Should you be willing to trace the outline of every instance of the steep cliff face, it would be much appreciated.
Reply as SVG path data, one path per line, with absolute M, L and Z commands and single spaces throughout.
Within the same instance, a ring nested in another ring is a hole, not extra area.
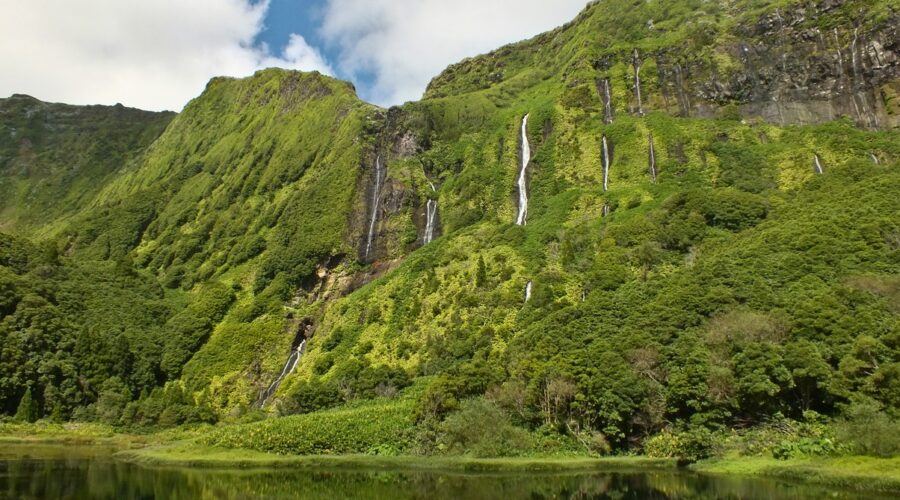
M 686 115 L 714 116 L 721 106 L 735 104 L 743 117 L 761 117 L 767 121 L 783 125 L 821 123 L 845 116 L 850 118 L 859 126 L 869 128 L 891 128 L 899 126 L 897 92 L 900 87 L 900 62 L 897 30 L 900 23 L 900 13 L 894 10 L 882 15 L 862 9 L 854 12 L 854 2 L 823 1 L 762 14 L 756 22 L 735 27 L 733 42 L 719 48 L 719 53 L 727 55 L 734 67 L 722 69 L 705 61 L 691 60 L 690 54 L 656 54 L 660 85 L 667 107 L 676 103 L 680 112 Z
M 46 103 L 25 95 L 15 95 L 0 101 L 0 229 L 28 233 L 48 223 L 68 216 L 88 203 L 105 183 L 127 164 L 136 160 L 163 131 L 176 114 L 147 112 L 122 106 L 76 106 Z
M 713 117 L 727 111 L 747 118 L 758 117 L 781 125 L 821 123 L 846 116 L 867 128 L 891 128 L 899 125 L 897 96 L 900 76 L 897 35 L 900 16 L 896 2 L 876 2 L 865 0 L 831 0 L 792 2 L 745 0 L 734 2 L 642 2 L 627 8 L 608 2 L 597 2 L 588 7 L 575 21 L 555 31 L 452 66 L 431 82 L 425 98 L 438 98 L 492 88 L 521 86 L 535 71 L 543 79 L 558 74 L 574 99 L 596 91 L 599 106 L 613 105 L 614 111 L 633 113 L 640 111 L 663 110 L 681 116 Z M 639 68 L 640 86 L 635 85 L 635 68 Z

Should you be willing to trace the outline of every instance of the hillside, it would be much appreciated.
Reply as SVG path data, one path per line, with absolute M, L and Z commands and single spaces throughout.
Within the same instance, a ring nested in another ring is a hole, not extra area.
M 54 197 L 68 201 L 47 211 L 5 196 L 0 228 L 16 234 L 3 241 L 9 256 L 0 261 L 4 344 L 16 345 L 17 358 L 0 372 L 2 410 L 11 415 L 28 388 L 41 413 L 127 425 L 165 425 L 272 417 L 252 429 L 224 426 L 205 438 L 207 443 L 282 452 L 310 451 L 293 436 L 310 435 L 312 423 L 356 430 L 340 435 L 340 452 L 513 454 L 531 452 L 656 450 L 681 456 L 693 445 L 709 453 L 711 435 L 788 421 L 795 439 L 821 438 L 802 426 L 848 418 L 864 410 L 894 420 L 900 410 L 900 207 L 894 194 L 900 183 L 898 20 L 897 0 L 678 2 L 591 3 L 574 21 L 554 31 L 453 65 L 432 81 L 422 100 L 386 110 L 359 101 L 351 85 L 318 74 L 269 69 L 243 80 L 217 78 L 176 117 L 119 110 L 134 126 L 115 126 L 114 149 L 91 149 L 111 137 L 87 108 L 71 108 L 75 139 L 44 118 L 47 141 L 30 140 L 49 166 L 14 185 L 42 203 Z M 15 97 L 0 103 L 0 131 L 15 128 L 31 112 Z M 9 172 L 29 172 L 21 140 L 0 148 Z M 104 341 L 91 353 L 70 349 L 71 341 L 101 331 Z M 46 376 L 48 358 L 65 359 L 66 375 Z M 43 322 L 31 311 L 50 308 L 66 328 Z M 494 431 L 475 438 L 460 431 L 475 421 Z M 47 337 L 39 350 L 22 339 L 28 330 Z M 105 286 L 63 301 L 61 290 L 88 291 L 96 280 Z M 137 353 L 128 367 L 114 362 L 125 351 Z M 86 160 L 66 160 L 72 149 L 88 151 Z
M 154 113 L 121 106 L 75 106 L 45 103 L 23 94 L 0 100 L 0 215 L 0 229 L 24 231 L 35 230 L 63 219 L 90 203 L 99 189 L 120 169 L 139 158 L 143 152 L 163 132 L 175 113 Z

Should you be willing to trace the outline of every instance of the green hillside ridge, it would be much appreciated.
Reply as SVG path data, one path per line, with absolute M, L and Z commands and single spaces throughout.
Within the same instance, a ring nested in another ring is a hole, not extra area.
M 23 94 L 0 100 L 0 220 L 0 229 L 7 231 L 37 230 L 72 215 L 91 202 L 101 187 L 113 177 L 115 173 L 140 157 L 143 152 L 163 131 L 176 114 L 172 113 L 154 113 L 121 106 L 75 106 L 45 103 Z
M 74 147 L 64 134 L 39 144 L 55 163 L 73 148 L 88 151 L 74 183 L 60 185 L 60 164 L 15 181 L 16 189 L 69 200 L 55 211 L 36 212 L 19 198 L 3 204 L 0 227 L 15 233 L 0 240 L 0 337 L 4 343 L 0 411 L 138 427 L 220 422 L 214 430 L 198 431 L 203 444 L 281 453 L 461 454 L 496 455 L 643 453 L 689 460 L 726 453 L 790 458 L 850 453 L 892 456 L 900 452 L 900 272 L 898 85 L 896 28 L 900 6 L 895 0 L 680 2 L 592 3 L 572 23 L 546 34 L 453 65 L 431 82 L 423 100 L 385 110 L 358 100 L 351 85 L 321 75 L 269 69 L 246 79 L 217 78 L 174 119 L 164 114 L 118 133 L 113 151 L 101 154 L 83 144 L 102 144 L 109 132 L 87 119 Z M 528 114 L 528 224 L 517 227 L 522 118 Z M 437 240 L 424 246 L 427 200 L 437 202 Z M 22 110 L 0 113 L 0 131 L 20 126 Z M 295 369 L 278 380 L 289 354 L 304 345 Z M 609 189 L 604 191 L 602 137 L 609 146 Z M 0 148 L 0 163 L 22 144 L 7 138 Z M 634 67 L 641 69 L 640 109 Z

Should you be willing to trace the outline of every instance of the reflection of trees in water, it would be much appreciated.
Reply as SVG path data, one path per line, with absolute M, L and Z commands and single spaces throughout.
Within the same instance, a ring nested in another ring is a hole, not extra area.
M 424 498 L 430 500 L 469 498 L 476 499 L 560 498 L 579 499 L 608 498 L 625 499 L 710 498 L 874 498 L 849 492 L 835 492 L 808 486 L 797 486 L 769 480 L 705 476 L 684 472 L 639 472 L 588 474 L 557 474 L 535 473 L 509 474 L 464 474 L 448 472 L 394 472 L 305 470 L 301 468 L 278 470 L 217 470 L 174 468 L 147 468 L 115 462 L 107 458 L 90 460 L 81 459 L 25 460 L 0 461 L 0 497 L 129 499 L 140 498 L 192 499 L 199 498 L 294 498 L 335 500 L 341 498 L 386 499 Z

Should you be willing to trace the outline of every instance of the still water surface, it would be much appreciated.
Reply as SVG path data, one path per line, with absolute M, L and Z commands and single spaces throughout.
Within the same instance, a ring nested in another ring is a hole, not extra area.
M 277 469 L 241 470 L 222 470 L 144 467 L 117 461 L 108 448 L 43 445 L 13 445 L 0 443 L 0 498 L 5 499 L 227 499 L 286 499 L 291 498 L 336 500 L 346 498 L 373 499 L 425 499 L 429 500 L 460 499 L 694 499 L 843 499 L 882 498 L 876 495 L 802 485 L 775 480 L 704 476 L 687 472 L 667 472 L 645 471 L 601 473 L 524 474 L 466 474 L 451 472 Z

